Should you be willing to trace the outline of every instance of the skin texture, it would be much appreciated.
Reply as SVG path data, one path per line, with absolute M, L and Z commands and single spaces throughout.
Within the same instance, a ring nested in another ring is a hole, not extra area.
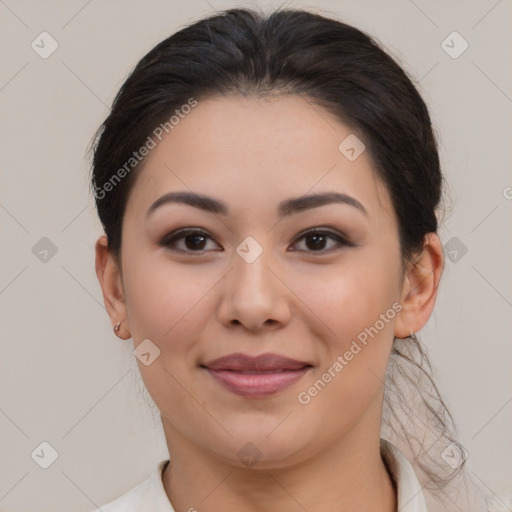
M 150 152 L 129 198 L 125 214 L 120 264 L 109 252 L 104 235 L 96 243 L 96 270 L 112 325 L 122 322 L 117 335 L 123 339 L 133 338 L 134 348 L 148 338 L 162 351 L 149 367 L 137 361 L 144 382 L 160 411 L 171 460 L 163 476 L 164 487 L 176 511 L 262 511 L 275 510 L 320 512 L 339 510 L 366 510 L 389 512 L 396 510 L 396 494 L 379 452 L 384 377 L 394 336 L 403 338 L 423 327 L 432 312 L 444 263 L 441 242 L 436 234 L 428 234 L 423 252 L 401 273 L 397 220 L 387 190 L 377 177 L 366 152 L 350 162 L 337 148 L 352 130 L 326 111 L 299 96 L 261 98 L 235 96 L 203 100 Z M 200 364 L 233 352 L 255 355 L 272 352 L 313 364 L 313 368 L 292 386 L 265 399 L 244 398 L 222 388 Z M 306 406 L 298 402 L 297 395 L 312 386 L 360 334 L 397 302 L 403 307 Z M 348 194 L 364 204 L 368 216 L 348 204 L 328 204 L 278 219 L 277 206 L 284 199 L 329 191 Z M 146 211 L 155 200 L 170 191 L 193 191 L 225 201 L 230 211 L 226 217 L 183 204 L 165 204 L 146 218 Z M 199 250 L 183 237 L 167 248 L 158 244 L 167 234 L 186 227 L 202 229 L 208 236 Z M 248 235 L 254 238 L 264 251 L 253 263 L 247 263 L 235 250 Z M 346 237 L 354 246 L 341 245 L 329 237 L 316 242 L 298 235 L 317 226 Z M 236 453 L 249 442 L 256 446 L 261 458 L 249 468 Z

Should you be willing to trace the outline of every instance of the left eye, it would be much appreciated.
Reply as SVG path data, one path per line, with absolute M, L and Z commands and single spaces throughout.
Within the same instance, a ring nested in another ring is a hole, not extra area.
M 166 236 L 159 244 L 160 245 L 175 250 L 186 252 L 199 252 L 205 250 L 206 241 L 209 239 L 213 240 L 205 231 L 190 229 L 184 229 Z M 355 245 L 336 233 L 319 229 L 315 229 L 302 234 L 293 244 L 296 244 L 303 239 L 307 248 L 305 252 L 323 252 L 330 251 L 333 247 L 328 248 L 324 247 L 329 239 L 335 242 L 334 247 L 339 246 L 353 246 Z M 185 240 L 185 248 L 181 247 L 177 247 L 177 241 Z
M 311 230 L 305 233 L 296 240 L 311 240 L 310 244 L 306 242 L 306 246 L 310 249 L 314 249 L 311 251 L 306 252 L 317 252 L 328 251 L 334 247 L 327 249 L 326 250 L 325 246 L 328 239 L 334 240 L 338 246 L 351 246 L 355 245 L 348 241 L 344 238 L 336 233 L 319 229 L 314 229 L 316 230 Z

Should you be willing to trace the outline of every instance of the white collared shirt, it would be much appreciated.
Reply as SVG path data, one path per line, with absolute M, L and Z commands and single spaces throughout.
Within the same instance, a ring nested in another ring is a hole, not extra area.
M 127 493 L 91 512 L 139 512 L 143 511 L 160 512 L 175 512 L 173 507 L 168 498 L 162 480 L 162 472 L 168 460 L 163 460 L 157 464 L 148 478 L 131 489 Z M 382 438 L 380 444 L 382 457 L 396 486 L 398 508 L 399 512 L 428 512 L 421 486 L 408 459 L 398 447 Z

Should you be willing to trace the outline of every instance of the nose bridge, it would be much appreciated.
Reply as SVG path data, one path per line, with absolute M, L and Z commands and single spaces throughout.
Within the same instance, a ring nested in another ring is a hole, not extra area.
M 248 236 L 237 246 L 233 255 L 233 268 L 225 281 L 220 312 L 221 320 L 226 323 L 240 323 L 251 329 L 255 328 L 270 320 L 274 322 L 285 322 L 288 318 L 288 311 L 286 295 L 286 288 L 274 274 L 276 265 L 270 249 L 264 249 L 253 236 Z
M 263 305 L 273 294 L 272 287 L 276 284 L 272 282 L 271 273 L 268 267 L 272 265 L 271 259 L 271 248 L 264 250 L 262 245 L 252 236 L 247 236 L 236 248 L 236 253 L 233 257 L 233 263 L 235 267 L 231 285 L 239 298 L 243 298 L 247 304 L 252 303 L 254 308 L 259 301 Z

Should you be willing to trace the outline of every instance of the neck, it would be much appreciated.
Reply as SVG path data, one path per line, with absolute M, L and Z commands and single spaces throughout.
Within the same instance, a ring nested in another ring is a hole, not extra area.
M 368 432 L 364 436 L 357 432 L 348 433 L 342 440 L 315 456 L 291 467 L 272 469 L 241 468 L 226 461 L 188 441 L 168 424 L 163 422 L 167 440 L 172 439 L 171 460 L 162 478 L 167 495 L 176 512 L 188 512 L 197 509 L 203 512 L 233 512 L 241 510 L 249 512 L 262 512 L 270 510 L 282 510 L 302 512 L 332 512 L 342 510 L 351 510 L 381 512 L 397 512 L 396 494 L 392 481 L 380 456 L 380 439 L 378 431 L 372 443 L 368 442 Z

